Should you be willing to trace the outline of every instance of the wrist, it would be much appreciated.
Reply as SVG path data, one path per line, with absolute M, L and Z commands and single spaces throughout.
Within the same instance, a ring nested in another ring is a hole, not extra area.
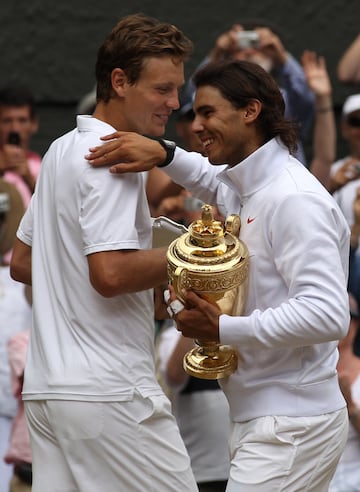
M 317 95 L 316 100 L 316 112 L 320 113 L 332 111 L 333 110 L 332 99 L 329 94 L 325 95 L 325 94 L 321 95 Z
M 324 113 L 332 111 L 332 106 L 323 106 L 321 107 L 316 107 L 316 112 L 319 113 Z
M 160 168 L 165 167 L 171 163 L 174 157 L 176 147 L 176 143 L 172 141 L 160 138 L 155 138 L 156 141 L 162 146 L 165 151 L 165 158 L 160 162 L 156 166 Z

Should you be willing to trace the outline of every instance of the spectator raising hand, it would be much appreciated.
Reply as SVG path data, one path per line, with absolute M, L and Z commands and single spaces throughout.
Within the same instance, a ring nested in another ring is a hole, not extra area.
M 303 68 L 309 88 L 312 90 L 316 97 L 316 102 L 320 102 L 319 99 L 326 104 L 323 109 L 331 106 L 331 98 L 332 88 L 330 79 L 327 71 L 325 59 L 323 56 L 318 56 L 314 51 L 305 50 L 301 58 Z M 319 107 L 317 107 L 318 111 Z
M 336 129 L 335 120 L 332 103 L 332 85 L 327 70 L 325 60 L 323 56 L 319 56 L 313 51 L 305 50 L 301 58 L 303 68 L 308 86 L 315 96 L 315 104 L 316 108 L 315 117 L 313 139 L 313 156 L 310 165 L 310 170 L 329 191 L 331 187 L 331 181 L 330 172 L 331 166 L 335 159 L 336 149 Z

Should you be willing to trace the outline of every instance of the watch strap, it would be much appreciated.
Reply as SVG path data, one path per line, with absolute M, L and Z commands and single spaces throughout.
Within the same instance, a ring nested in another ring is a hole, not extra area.
M 166 157 L 164 161 L 156 165 L 160 168 L 165 167 L 171 163 L 174 157 L 176 147 L 176 143 L 172 141 L 160 138 L 155 138 L 154 140 L 158 141 L 163 148 L 165 149 L 166 153 Z

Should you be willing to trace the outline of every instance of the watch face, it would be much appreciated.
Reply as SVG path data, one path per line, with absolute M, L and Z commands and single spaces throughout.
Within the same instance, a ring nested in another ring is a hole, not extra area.
M 170 149 L 174 149 L 176 147 L 176 143 L 172 141 L 164 139 L 163 140 L 163 141 L 167 147 L 172 148 Z

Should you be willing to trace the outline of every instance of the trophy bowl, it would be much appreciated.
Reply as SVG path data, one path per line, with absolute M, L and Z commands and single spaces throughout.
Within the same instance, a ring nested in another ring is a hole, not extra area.
M 187 233 L 183 234 L 170 244 L 167 252 L 168 272 L 169 281 L 173 286 L 178 298 L 183 301 L 182 292 L 190 289 L 209 302 L 218 305 L 223 314 L 242 314 L 246 300 L 249 263 L 249 253 L 246 244 L 238 239 L 240 228 L 240 217 L 232 214 L 226 221 L 224 226 L 220 221 L 214 220 L 211 206 L 206 204 L 202 208 L 202 218 L 190 224 Z M 218 379 L 228 376 L 236 370 L 239 357 L 235 349 L 230 346 L 207 340 L 196 340 L 197 346 L 184 356 L 184 368 L 187 373 L 195 377 L 203 379 Z

